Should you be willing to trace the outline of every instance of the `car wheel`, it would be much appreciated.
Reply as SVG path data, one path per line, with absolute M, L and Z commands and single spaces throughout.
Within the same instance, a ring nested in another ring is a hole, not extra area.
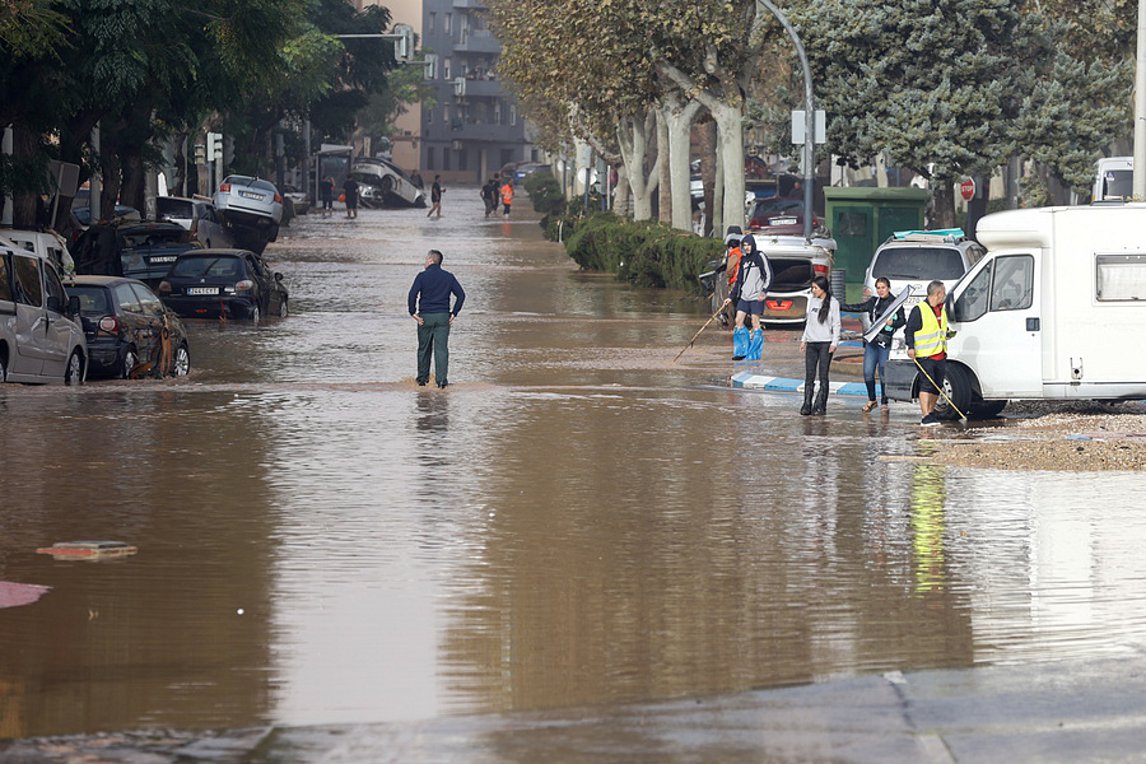
M 134 348 L 128 348 L 125 352 L 122 359 L 121 367 L 119 371 L 118 378 L 123 379 L 130 379 L 132 371 L 138 363 L 138 359 Z
M 250 310 L 249 317 L 253 325 L 258 326 L 260 322 L 261 316 L 261 312 L 259 306 L 255 303 Z
M 179 345 L 175 352 L 172 367 L 171 375 L 174 377 L 182 377 L 188 375 L 191 367 L 191 362 L 188 345 L 184 343 Z
M 81 352 L 79 349 L 73 351 L 65 367 L 64 384 L 68 386 L 79 385 L 83 384 L 83 376 L 84 364 Z
M 952 408 L 951 401 L 964 415 L 968 412 L 972 401 L 973 393 L 970 374 L 964 367 L 953 363 L 947 363 L 942 388 L 945 395 L 940 396 L 935 409 L 940 418 L 949 420 L 959 418 L 960 414 Z
M 278 313 L 279 318 L 286 318 L 288 315 L 288 303 L 285 297 L 280 300 L 280 303 Z

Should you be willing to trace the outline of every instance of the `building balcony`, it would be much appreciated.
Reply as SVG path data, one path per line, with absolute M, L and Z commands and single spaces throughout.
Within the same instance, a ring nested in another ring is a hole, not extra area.
M 458 78 L 454 81 L 454 93 L 455 97 L 474 98 L 499 98 L 507 95 L 499 80 L 483 79 Z
M 483 30 L 468 30 L 464 37 L 456 42 L 453 47 L 453 53 L 500 54 L 501 47 L 500 43 L 490 32 Z
M 457 9 L 478 10 L 485 10 L 488 8 L 486 0 L 453 0 L 452 6 Z

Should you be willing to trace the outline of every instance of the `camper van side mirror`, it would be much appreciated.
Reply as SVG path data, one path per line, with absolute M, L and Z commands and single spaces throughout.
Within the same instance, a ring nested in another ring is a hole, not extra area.
M 67 306 L 67 316 L 70 318 L 74 318 L 80 315 L 81 309 L 81 305 L 80 298 L 74 294 L 68 297 Z

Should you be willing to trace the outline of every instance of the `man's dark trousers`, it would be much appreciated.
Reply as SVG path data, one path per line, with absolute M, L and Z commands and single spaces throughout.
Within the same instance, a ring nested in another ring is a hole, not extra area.
M 431 353 L 433 353 L 436 384 L 443 386 L 448 382 L 448 339 L 450 328 L 448 312 L 420 314 L 423 322 L 418 328 L 418 370 L 417 381 L 422 384 L 429 381 Z

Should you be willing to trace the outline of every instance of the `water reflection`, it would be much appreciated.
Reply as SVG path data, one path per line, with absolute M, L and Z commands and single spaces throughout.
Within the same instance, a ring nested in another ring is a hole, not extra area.
M 533 709 L 721 693 L 863 672 L 1077 657 L 1141 648 L 1146 633 L 1141 550 L 1146 523 L 1135 506 L 1136 476 L 1019 475 L 933 467 L 881 458 L 925 453 L 958 433 L 920 434 L 899 412 L 885 420 L 832 401 L 827 417 L 798 417 L 795 397 L 706 387 L 715 371 L 667 363 L 698 326 L 696 306 L 677 296 L 631 290 L 606 277 L 580 273 L 527 221 L 484 223 L 475 193 L 472 220 L 460 200 L 430 227 L 418 211 L 363 211 L 358 221 L 304 220 L 268 252 L 291 281 L 294 316 L 262 326 L 193 324 L 194 373 L 178 383 L 98 384 L 79 390 L 1 387 L 0 580 L 50 585 L 54 589 L 35 605 L 0 611 L 0 736 L 151 726 L 203 726 L 409 719 L 444 713 Z M 404 308 L 406 291 L 429 245 L 439 245 L 471 296 L 451 339 L 452 384 L 445 392 L 413 385 L 415 332 Z M 138 556 L 109 565 L 62 564 L 30 553 L 36 546 L 80 537 L 120 537 L 141 547 Z

